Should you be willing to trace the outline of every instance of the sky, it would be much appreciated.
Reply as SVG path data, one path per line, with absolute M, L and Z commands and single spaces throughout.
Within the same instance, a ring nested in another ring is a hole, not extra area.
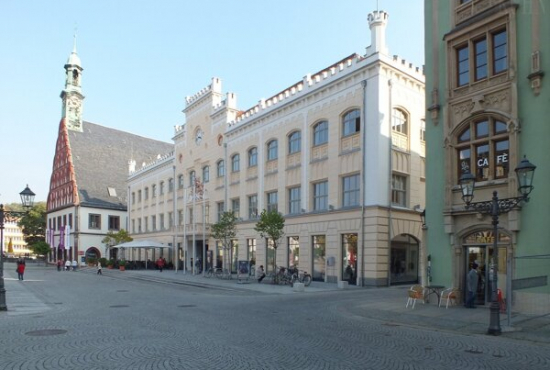
M 245 110 L 299 81 L 307 74 L 316 72 L 353 53 L 364 54 L 371 38 L 367 15 L 378 8 L 389 13 L 386 37 L 390 55 L 398 55 L 419 68 L 424 64 L 423 0 L 279 0 L 275 2 L 258 0 L 0 0 L 0 139 L 3 147 L 0 162 L 0 203 L 20 203 L 19 193 L 28 185 L 36 194 L 35 201 L 46 201 L 62 107 L 60 96 L 65 80 L 64 66 L 72 50 L 75 32 L 78 53 L 83 67 L 82 88 L 84 96 L 83 120 L 171 143 L 175 125 L 184 124 L 185 96 L 192 96 L 211 82 L 212 77 L 220 77 L 224 93 L 236 93 L 238 109 Z

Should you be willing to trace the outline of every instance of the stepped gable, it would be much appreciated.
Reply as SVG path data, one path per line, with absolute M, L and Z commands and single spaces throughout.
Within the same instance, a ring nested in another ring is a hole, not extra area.
M 173 148 L 173 144 L 147 138 L 126 132 L 106 127 L 85 121 L 82 132 L 69 130 L 68 135 L 80 203 L 81 206 L 125 210 L 127 206 L 127 192 L 128 162 L 132 159 L 138 163 L 151 162 L 161 155 L 171 152 Z M 111 196 L 108 189 L 113 187 L 116 191 L 116 196 Z

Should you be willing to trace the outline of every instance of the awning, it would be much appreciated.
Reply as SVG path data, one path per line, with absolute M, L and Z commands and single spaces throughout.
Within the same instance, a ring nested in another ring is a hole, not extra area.
M 171 246 L 165 245 L 161 243 L 155 241 L 149 240 L 136 240 L 134 241 L 128 242 L 113 246 L 112 248 L 123 248 L 121 249 L 128 248 L 171 248 Z

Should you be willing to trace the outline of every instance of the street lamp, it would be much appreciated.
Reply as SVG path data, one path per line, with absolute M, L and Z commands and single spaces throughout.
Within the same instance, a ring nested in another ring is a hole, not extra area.
M 493 196 L 491 201 L 486 201 L 471 203 L 474 196 L 475 178 L 471 173 L 466 173 L 461 176 L 459 181 L 463 200 L 466 204 L 466 210 L 471 208 L 480 213 L 491 215 L 493 228 L 493 258 L 490 315 L 490 324 L 488 330 L 488 334 L 497 335 L 501 335 L 500 318 L 500 310 L 497 293 L 498 248 L 498 231 L 499 215 L 507 213 L 517 207 L 520 203 L 529 201 L 529 195 L 533 189 L 533 179 L 536 166 L 532 164 L 524 157 L 515 170 L 519 185 L 518 190 L 522 196 L 502 199 L 498 199 L 497 191 L 493 191 Z
M 0 204 L 0 311 L 7 311 L 6 298 L 6 293 L 3 274 L 4 254 L 3 246 L 4 242 L 4 221 L 13 222 L 27 214 L 29 209 L 32 207 L 35 194 L 31 191 L 28 186 L 20 193 L 22 204 L 27 211 L 23 212 L 4 210 L 3 204 Z

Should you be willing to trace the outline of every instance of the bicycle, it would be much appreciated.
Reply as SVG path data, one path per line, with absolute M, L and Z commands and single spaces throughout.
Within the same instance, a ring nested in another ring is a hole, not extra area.
M 216 268 L 214 273 L 217 279 L 232 279 L 232 273 L 228 269 Z
M 305 271 L 300 271 L 296 268 L 291 269 L 293 270 L 288 269 L 291 271 L 292 277 L 292 283 L 291 285 L 293 286 L 295 282 L 303 283 L 305 286 L 309 286 L 311 284 L 312 278 L 310 274 Z

